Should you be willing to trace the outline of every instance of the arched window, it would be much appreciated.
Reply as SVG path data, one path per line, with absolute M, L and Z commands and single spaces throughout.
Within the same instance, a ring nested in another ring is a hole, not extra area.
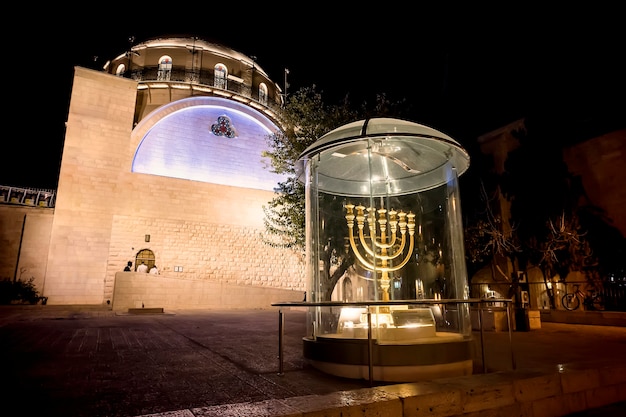
M 222 89 L 227 89 L 227 67 L 223 64 L 217 63 L 214 68 L 214 87 Z
M 159 60 L 158 70 L 157 75 L 157 80 L 162 81 L 169 81 L 171 76 L 172 64 L 172 60 L 170 56 L 164 55 Z
M 266 84 L 262 82 L 259 86 L 259 102 L 264 105 L 267 105 L 268 99 L 268 89 Z
M 125 64 L 121 63 L 123 64 L 119 64 L 117 68 L 115 73 L 117 76 L 121 76 L 125 73 L 126 69 L 126 68 Z
M 155 262 L 155 256 L 153 252 L 149 249 L 142 249 L 137 253 L 135 261 L 135 272 L 136 270 L 138 265 L 141 265 L 141 263 L 145 263 L 148 267 L 148 270 L 154 266 Z

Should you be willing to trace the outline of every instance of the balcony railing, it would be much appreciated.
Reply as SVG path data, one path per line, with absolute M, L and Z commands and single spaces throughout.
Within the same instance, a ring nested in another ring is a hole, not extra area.
M 7 204 L 38 207 L 54 207 L 56 198 L 56 190 L 48 189 L 43 189 L 25 188 L 5 186 L 0 185 L 0 204 Z
M 529 294 L 526 306 L 531 309 L 553 309 L 564 310 L 562 303 L 564 294 L 573 293 L 577 284 L 584 295 L 588 294 L 588 290 L 593 290 L 599 295 L 602 302 L 602 308 L 606 311 L 626 311 L 626 276 L 610 276 L 603 279 L 602 284 L 594 287 L 585 281 L 577 281 L 555 282 L 553 288 L 549 290 L 543 282 L 533 282 L 526 284 L 522 284 L 523 288 L 527 290 Z M 471 295 L 479 297 L 489 299 L 490 293 L 496 294 L 496 296 L 507 297 L 512 292 L 510 283 L 506 282 L 500 283 L 491 283 L 471 284 Z M 580 305 L 576 311 L 584 311 L 589 308 L 581 300 Z M 550 296 L 552 292 L 554 305 L 551 305 Z
M 147 84 L 152 83 L 185 84 L 201 86 L 230 92 L 253 101 L 276 112 L 280 110 L 280 105 L 278 101 L 270 97 L 264 98 L 260 97 L 258 89 L 252 89 L 252 87 L 241 82 L 231 79 L 218 79 L 216 84 L 215 71 L 203 69 L 190 69 L 183 67 L 174 67 L 169 70 L 163 70 L 156 66 L 145 66 L 147 67 L 138 68 L 124 74 L 124 77 L 131 78 L 140 83 Z

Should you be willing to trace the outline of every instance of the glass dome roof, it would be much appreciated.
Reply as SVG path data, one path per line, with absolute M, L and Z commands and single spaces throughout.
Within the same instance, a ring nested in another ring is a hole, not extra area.
M 299 162 L 302 168 L 307 161 L 315 159 L 317 178 L 317 187 L 320 191 L 349 196 L 359 196 L 402 195 L 435 188 L 449 181 L 452 168 L 456 169 L 459 176 L 469 168 L 469 155 L 458 142 L 445 134 L 427 126 L 403 120 L 390 118 L 373 118 L 350 123 L 340 127 L 324 135 L 311 145 L 300 155 Z

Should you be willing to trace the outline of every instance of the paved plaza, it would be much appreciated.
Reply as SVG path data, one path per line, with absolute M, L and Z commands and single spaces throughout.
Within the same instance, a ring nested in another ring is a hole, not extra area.
M 189 410 L 234 404 L 325 394 L 371 387 L 368 381 L 343 379 L 324 374 L 309 366 L 302 355 L 302 338 L 305 332 L 305 312 L 297 309 L 285 310 L 284 375 L 278 375 L 278 309 L 174 311 L 160 314 L 117 314 L 103 307 L 31 306 L 0 306 L 0 349 L 4 382 L 2 394 L 5 409 L 28 415 L 132 417 L 153 414 L 193 416 Z M 626 363 L 626 327 L 582 325 L 543 322 L 541 328 L 525 332 L 508 332 L 483 332 L 485 363 L 483 367 L 479 332 L 475 333 L 475 373 L 528 369 L 554 369 L 560 366 L 592 367 Z M 623 408 L 614 406 L 612 412 L 623 412 Z

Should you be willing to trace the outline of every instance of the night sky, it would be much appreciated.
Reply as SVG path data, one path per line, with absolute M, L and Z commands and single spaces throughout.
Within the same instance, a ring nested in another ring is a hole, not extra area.
M 174 12 L 173 3 L 166 10 L 153 5 L 101 4 L 87 12 L 56 5 L 16 13 L 14 19 L 22 33 L 6 37 L 5 56 L 13 58 L 15 66 L 5 66 L 5 76 L 14 80 L 6 87 L 13 92 L 7 122 L 18 121 L 18 128 L 5 129 L 5 151 L 0 173 L 0 185 L 56 189 L 74 66 L 101 69 L 104 63 L 127 50 L 132 35 L 138 43 L 153 37 L 175 35 L 194 36 L 230 47 L 249 56 L 256 56 L 258 64 L 282 87 L 285 67 L 288 71 L 289 92 L 315 85 L 329 103 L 336 103 L 348 93 L 352 102 L 373 101 L 376 94 L 386 94 L 392 101 L 406 100 L 412 121 L 432 126 L 471 148 L 479 136 L 523 117 L 538 116 L 558 120 L 571 130 L 596 131 L 626 127 L 626 91 L 625 34 L 618 5 L 607 8 L 596 4 L 579 9 L 512 8 L 507 9 L 421 5 L 390 1 L 374 5 L 314 2 L 315 8 L 300 4 L 268 3 L 256 5 L 264 8 L 246 11 L 250 6 L 227 4 L 220 10 L 214 3 L 180 4 L 185 9 Z M 34 28 L 33 12 L 43 15 L 45 23 Z

